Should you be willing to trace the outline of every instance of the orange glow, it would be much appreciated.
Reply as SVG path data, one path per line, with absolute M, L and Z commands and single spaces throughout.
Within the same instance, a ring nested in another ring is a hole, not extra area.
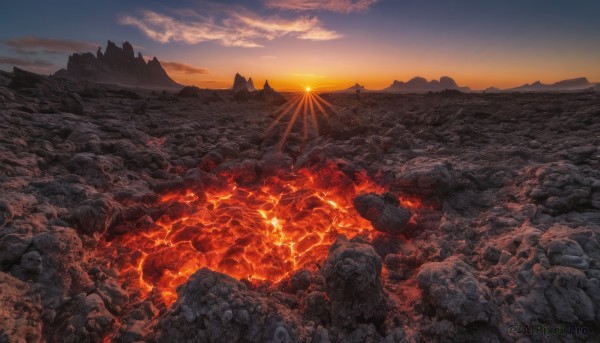
M 299 268 L 313 268 L 327 256 L 329 246 L 341 235 L 351 238 L 361 234 L 370 240 L 376 234 L 369 222 L 359 216 L 352 204 L 353 198 L 360 193 L 369 192 L 381 193 L 385 189 L 370 180 L 364 172 L 357 172 L 352 179 L 345 174 L 332 162 L 323 167 L 317 170 L 302 169 L 295 173 L 280 174 L 266 178 L 262 182 L 247 186 L 239 186 L 233 181 L 234 175 L 225 175 L 230 181 L 224 186 L 208 188 L 204 194 L 196 194 L 190 191 L 162 196 L 160 200 L 161 205 L 180 210 L 173 217 L 166 214 L 159 219 L 155 228 L 130 232 L 101 243 L 99 250 L 120 272 L 120 278 L 132 293 L 139 289 L 141 298 L 146 298 L 151 292 L 157 292 L 167 306 L 177 299 L 176 287 L 184 282 L 197 270 L 205 266 L 239 279 L 246 279 L 253 283 L 278 282 Z M 420 204 L 414 199 L 410 200 L 399 199 L 414 208 Z
M 287 115 L 291 116 L 278 146 L 279 151 L 283 150 L 287 139 L 297 121 L 300 119 L 303 127 L 303 139 L 305 143 L 308 139 L 309 123 L 317 134 L 319 134 L 319 127 L 317 117 L 319 113 L 327 119 L 330 112 L 333 112 L 333 105 L 328 102 L 315 92 L 314 93 L 308 85 L 304 93 L 298 93 L 289 101 L 280 108 L 278 115 L 274 121 L 267 129 L 265 134 L 267 134 Z

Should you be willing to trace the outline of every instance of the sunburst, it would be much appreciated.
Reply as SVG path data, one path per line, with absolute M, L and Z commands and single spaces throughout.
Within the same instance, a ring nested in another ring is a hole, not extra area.
M 314 91 L 313 87 L 305 86 L 304 91 L 293 94 L 290 100 L 275 111 L 276 118 L 265 131 L 265 136 L 289 116 L 287 125 L 278 145 L 278 150 L 282 151 L 289 136 L 298 120 L 302 119 L 302 137 L 305 144 L 308 139 L 309 130 L 312 128 L 319 135 L 318 115 L 322 115 L 328 121 L 330 113 L 334 113 L 333 108 L 334 106 Z

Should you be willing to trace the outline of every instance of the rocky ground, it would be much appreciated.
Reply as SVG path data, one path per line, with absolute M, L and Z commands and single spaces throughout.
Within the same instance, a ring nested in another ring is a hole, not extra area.
M 98 341 L 219 342 L 451 342 L 537 342 L 600 341 L 600 100 L 600 93 L 528 94 L 465 94 L 454 92 L 418 95 L 364 94 L 321 94 L 333 107 L 328 120 L 321 118 L 321 135 L 311 133 L 306 141 L 294 130 L 282 152 L 276 151 L 286 120 L 265 136 L 265 129 L 273 123 L 277 106 L 253 100 L 239 102 L 228 91 L 197 91 L 193 97 L 51 79 L 19 72 L 0 74 L 0 342 L 94 342 Z M 338 238 L 317 270 L 300 270 L 283 283 L 260 289 L 203 267 L 178 289 L 178 299 L 171 307 L 161 307 L 149 300 L 133 298 L 108 261 L 101 260 L 95 251 L 105 235 L 116 235 L 128 227 L 150 225 L 158 216 L 155 206 L 157 197 L 165 192 L 198 187 L 221 169 L 251 163 L 257 180 L 269 169 L 316 168 L 329 162 L 354 170 L 362 170 L 392 194 L 406 194 L 421 200 L 415 224 L 399 230 L 409 217 L 391 197 L 368 195 L 355 199 L 356 208 L 384 234 L 374 240 Z M 527 330 L 536 327 L 578 329 L 553 335 Z

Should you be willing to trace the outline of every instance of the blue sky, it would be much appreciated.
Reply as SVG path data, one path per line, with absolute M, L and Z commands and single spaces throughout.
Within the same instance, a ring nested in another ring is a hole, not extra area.
M 15 63 L 26 69 L 48 74 L 66 65 L 67 56 L 76 49 L 94 51 L 99 44 L 104 47 L 109 39 L 119 44 L 127 40 L 146 56 L 172 63 L 167 70 L 177 81 L 209 87 L 227 87 L 236 71 L 261 82 L 268 78 L 275 87 L 290 88 L 306 83 L 325 88 L 342 88 L 358 82 L 372 89 L 387 87 L 394 79 L 405 80 L 417 75 L 431 79 L 446 75 L 454 77 L 460 84 L 482 89 L 492 85 L 507 87 L 537 80 L 552 82 L 570 77 L 587 76 L 592 82 L 600 80 L 600 1 L 514 0 L 498 1 L 304 0 L 206 1 L 36 1 L 22 0 L 0 4 L 0 69 L 9 70 Z M 177 64 L 188 65 L 190 69 L 176 69 Z

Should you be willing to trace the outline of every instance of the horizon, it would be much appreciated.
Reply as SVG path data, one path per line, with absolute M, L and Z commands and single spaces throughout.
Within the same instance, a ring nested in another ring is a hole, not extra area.
M 95 52 L 99 46 L 104 52 L 107 39 L 120 45 L 127 40 L 147 58 L 157 57 L 169 75 L 179 84 L 223 90 L 231 87 L 235 73 L 254 80 L 256 86 L 261 88 L 266 79 L 276 90 L 291 91 L 310 86 L 316 91 L 344 90 L 357 83 L 369 90 L 381 90 L 391 85 L 394 80 L 407 81 L 418 76 L 430 80 L 446 76 L 453 78 L 459 86 L 479 90 L 494 87 L 505 89 L 540 81 L 545 84 L 585 76 L 591 83 L 600 82 L 600 46 L 591 43 L 600 31 L 600 24 L 593 16 L 600 11 L 600 3 L 589 1 L 576 2 L 535 0 L 523 4 L 516 1 L 482 4 L 472 0 L 451 4 L 442 1 L 398 2 L 387 0 L 332 0 L 319 2 L 308 0 L 266 0 L 210 2 L 206 1 L 183 1 L 164 5 L 156 1 L 94 4 L 70 1 L 36 4 L 39 11 L 28 13 L 33 1 L 27 0 L 7 5 L 0 17 L 6 28 L 0 34 L 0 69 L 7 70 L 14 66 L 44 74 L 51 74 L 66 66 L 68 55 L 77 52 Z

